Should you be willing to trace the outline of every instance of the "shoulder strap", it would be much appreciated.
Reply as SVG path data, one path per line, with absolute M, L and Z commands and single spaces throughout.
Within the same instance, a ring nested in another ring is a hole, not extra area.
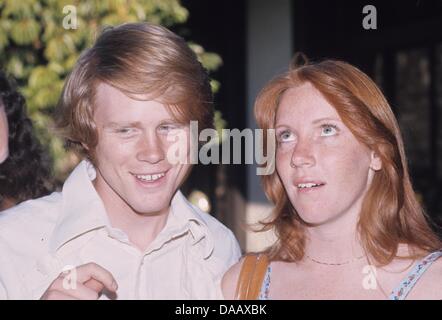
M 431 265 L 437 259 L 442 256 L 442 251 L 437 251 L 428 255 L 423 259 L 415 265 L 415 266 L 405 279 L 401 282 L 399 286 L 392 291 L 390 295 L 390 300 L 404 300 L 417 282 L 424 273 Z
M 235 300 L 256 300 L 258 299 L 262 284 L 269 263 L 267 255 L 263 254 L 248 254 L 244 259 L 238 281 L 235 296 Z

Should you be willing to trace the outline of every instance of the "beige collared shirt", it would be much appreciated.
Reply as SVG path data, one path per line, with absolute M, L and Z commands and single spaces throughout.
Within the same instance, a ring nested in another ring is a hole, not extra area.
M 130 243 L 128 237 L 123 231 L 110 227 L 108 219 L 102 202 L 91 182 L 95 176 L 95 171 L 89 162 L 83 161 L 75 169 L 66 181 L 61 192 L 57 192 L 42 198 L 25 202 L 0 214 L 0 299 L 38 299 L 61 272 L 67 269 L 90 262 L 95 262 L 110 271 L 118 283 L 117 299 L 222 299 L 220 284 L 223 273 L 240 258 L 240 250 L 233 233 L 214 218 L 191 205 L 179 190 L 172 199 L 171 208 L 166 225 L 146 251 L 142 252 Z M 107 299 L 107 295 L 102 295 L 100 299 Z

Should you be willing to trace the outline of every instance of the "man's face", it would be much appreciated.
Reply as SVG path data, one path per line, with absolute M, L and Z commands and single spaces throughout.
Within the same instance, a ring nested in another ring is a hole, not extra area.
M 0 163 L 1 163 L 7 158 L 9 153 L 8 142 L 8 123 L 5 111 L 4 105 L 1 99 L 0 100 Z
M 94 183 L 106 207 L 119 208 L 127 208 L 138 214 L 145 215 L 154 215 L 163 213 L 168 210 L 171 199 L 182 182 L 190 168 L 190 164 L 173 164 L 167 161 L 167 151 L 174 141 L 170 141 L 170 136 L 184 133 L 189 136 L 189 127 L 180 123 L 175 119 L 164 105 L 156 101 L 136 100 L 130 98 L 120 91 L 109 85 L 102 83 L 97 88 L 94 117 L 98 134 L 98 144 L 92 152 L 97 169 L 97 178 Z

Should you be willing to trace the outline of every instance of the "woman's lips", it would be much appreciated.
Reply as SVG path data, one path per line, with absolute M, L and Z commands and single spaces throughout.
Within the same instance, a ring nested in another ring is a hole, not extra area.
M 307 193 L 317 191 L 321 189 L 325 184 L 324 182 L 316 180 L 308 180 L 304 179 L 302 180 L 296 180 L 294 184 L 298 191 L 298 192 L 303 193 Z

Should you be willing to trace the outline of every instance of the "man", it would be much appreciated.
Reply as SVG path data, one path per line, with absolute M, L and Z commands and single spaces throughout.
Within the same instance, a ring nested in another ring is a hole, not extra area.
M 91 49 L 83 53 L 67 80 L 58 106 L 57 121 L 59 131 L 76 151 L 86 157 L 75 169 L 66 181 L 61 192 L 23 204 L 5 212 L 0 218 L 0 298 L 57 299 L 214 299 L 222 297 L 219 285 L 223 272 L 239 258 L 240 250 L 232 233 L 214 218 L 192 206 L 178 190 L 190 170 L 189 161 L 175 163 L 168 160 L 168 150 L 175 142 L 174 136 L 185 134 L 188 142 L 190 138 L 189 120 L 197 120 L 201 130 L 212 125 L 211 93 L 207 75 L 195 55 L 181 38 L 162 27 L 143 23 L 123 25 L 105 30 Z M 191 151 L 187 142 L 185 159 Z

